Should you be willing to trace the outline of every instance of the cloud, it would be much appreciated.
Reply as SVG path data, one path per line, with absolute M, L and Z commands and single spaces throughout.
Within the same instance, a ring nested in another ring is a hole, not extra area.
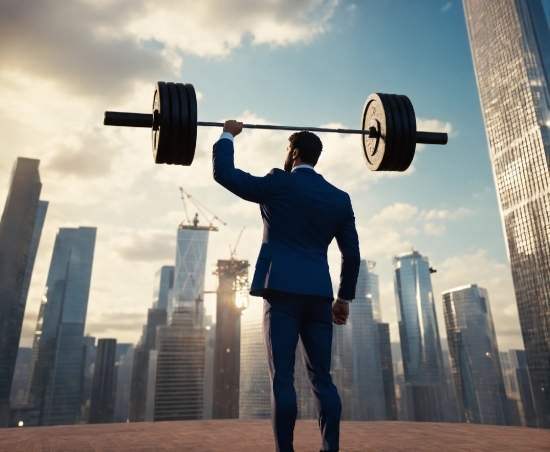
M 180 76 L 184 53 L 207 57 L 225 57 L 248 37 L 257 45 L 264 44 L 278 46 L 307 42 L 330 28 L 329 23 L 338 4 L 337 0 L 319 0 L 258 2 L 251 0 L 204 0 L 199 2 L 188 0 L 176 2 L 169 0 L 108 0 L 96 2 L 80 0 L 10 0 L 1 5 L 0 28 L 4 33 L 0 49 L 0 69 L 10 68 L 54 82 L 64 91 L 82 96 L 116 99 L 132 93 L 137 82 L 175 78 Z
M 452 2 L 448 2 L 446 3 L 442 6 L 441 11 L 444 12 L 448 11 L 452 6 Z
M 110 240 L 111 245 L 118 253 L 121 258 L 127 261 L 143 261 L 147 262 L 156 261 L 168 261 L 173 260 L 175 255 L 175 237 L 173 233 L 168 233 L 165 231 L 152 231 L 140 230 L 138 231 L 128 231 L 128 233 L 122 236 L 115 237 Z

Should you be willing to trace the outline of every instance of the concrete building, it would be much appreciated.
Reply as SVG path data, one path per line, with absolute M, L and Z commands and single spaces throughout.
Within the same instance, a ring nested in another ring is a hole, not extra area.
M 88 227 L 61 228 L 57 234 L 47 280 L 47 287 L 40 307 L 34 339 L 29 392 L 29 404 L 41 411 L 41 425 L 74 424 L 80 412 L 83 369 L 83 340 L 90 286 L 96 235 L 96 228 Z
M 466 20 L 493 170 L 512 275 L 539 426 L 550 429 L 550 277 L 550 134 L 550 33 L 544 8 L 549 9 L 548 2 L 540 0 L 463 0 Z
M 42 186 L 38 169 L 40 160 L 17 158 L 11 174 L 8 195 L 0 223 L 0 427 L 7 427 L 9 420 L 10 406 L 9 402 L 27 296 L 34 263 L 47 208 L 47 202 L 38 201 Z
M 504 425 L 512 425 L 505 388 L 497 342 L 492 317 L 488 294 L 486 290 L 474 284 L 452 289 L 442 293 L 446 329 L 458 402 L 460 421 L 470 423 Z

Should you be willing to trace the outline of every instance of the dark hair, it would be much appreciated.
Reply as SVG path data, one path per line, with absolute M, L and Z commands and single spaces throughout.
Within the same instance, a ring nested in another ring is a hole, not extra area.
M 291 146 L 291 150 L 298 148 L 300 157 L 303 162 L 314 165 L 317 163 L 323 148 L 322 143 L 318 136 L 311 132 L 307 131 L 301 131 L 293 134 L 288 138 Z

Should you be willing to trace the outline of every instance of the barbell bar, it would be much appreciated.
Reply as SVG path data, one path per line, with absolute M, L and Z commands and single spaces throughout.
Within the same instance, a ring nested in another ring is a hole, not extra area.
M 361 120 L 361 129 L 343 129 L 312 127 L 302 127 L 259 124 L 243 124 L 243 128 L 253 129 L 297 131 L 307 130 L 311 132 L 357 134 L 362 136 L 363 154 L 367 166 L 374 171 L 405 171 L 413 160 L 417 143 L 446 145 L 449 136 L 445 133 L 416 131 L 416 116 L 408 96 L 391 94 L 375 93 L 369 96 L 365 104 Z M 189 166 L 193 162 L 196 144 L 197 127 L 224 127 L 222 122 L 202 122 L 197 120 L 197 105 L 194 87 L 190 84 L 158 82 L 154 93 L 152 113 L 148 114 L 105 111 L 104 125 L 148 128 L 152 128 L 153 154 L 155 163 L 175 164 Z

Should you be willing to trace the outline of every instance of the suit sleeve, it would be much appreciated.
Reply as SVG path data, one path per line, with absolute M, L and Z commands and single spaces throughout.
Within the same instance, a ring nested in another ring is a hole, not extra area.
M 351 204 L 349 200 L 349 209 L 345 220 L 337 233 L 336 238 L 339 249 L 341 253 L 341 266 L 340 283 L 338 291 L 338 297 L 344 300 L 354 300 L 356 287 L 360 264 L 360 255 L 358 235 L 356 229 L 354 213 Z
M 272 193 L 275 174 L 272 172 L 263 177 L 256 177 L 234 167 L 234 151 L 233 142 L 228 139 L 221 139 L 214 145 L 213 152 L 213 174 L 215 181 L 236 195 L 245 200 L 257 203 L 263 203 L 267 201 Z

